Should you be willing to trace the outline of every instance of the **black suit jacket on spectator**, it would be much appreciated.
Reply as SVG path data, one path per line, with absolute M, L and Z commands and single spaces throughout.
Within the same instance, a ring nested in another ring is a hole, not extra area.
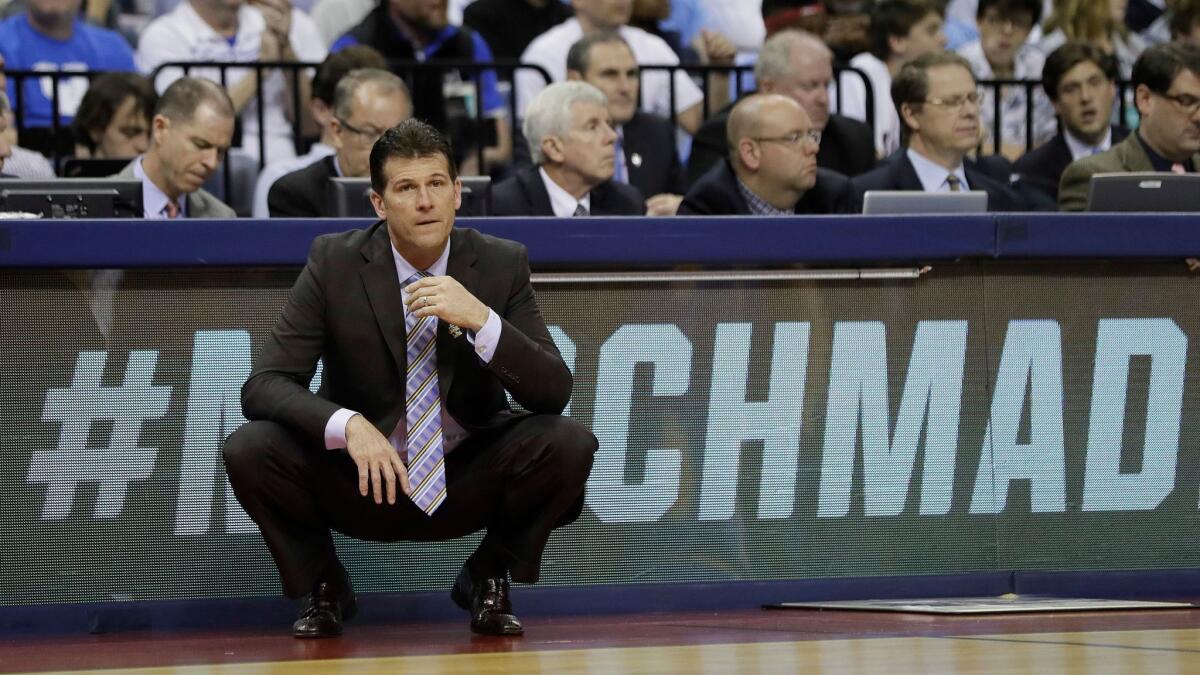
M 519 60 L 525 49 L 534 38 L 574 15 L 570 6 L 562 2 L 547 2 L 541 7 L 536 7 L 526 0 L 475 0 L 463 10 L 463 24 L 480 34 L 488 44 L 495 58 Z
M 876 165 L 873 135 L 870 128 L 861 122 L 832 113 L 823 132 L 821 144 L 817 157 L 818 166 L 851 177 L 867 172 Z M 726 134 L 729 115 L 732 109 L 731 105 L 704 121 L 694 138 L 687 166 L 686 178 L 689 186 L 695 184 L 711 167 L 729 156 Z
M 729 161 L 725 160 L 712 167 L 687 193 L 678 210 L 678 215 L 752 215 L 749 207 L 737 187 L 737 178 Z M 806 192 L 794 208 L 796 214 L 839 214 L 856 213 L 861 210 L 855 200 L 849 179 L 835 172 L 818 168 L 815 186 Z
M 554 216 L 549 196 L 537 167 L 528 167 L 518 171 L 515 175 L 495 185 L 492 190 L 492 216 Z M 637 189 L 624 184 L 607 181 L 590 191 L 591 215 L 606 216 L 645 215 L 644 201 Z
M 308 166 L 279 178 L 268 191 L 268 209 L 270 217 L 331 217 L 335 215 L 329 200 L 330 193 L 329 180 L 337 175 L 334 164 L 335 155 L 330 155 Z
M 1027 153 L 1016 161 L 1013 166 L 1014 173 L 1017 174 L 1019 183 L 1045 194 L 1057 204 L 1059 184 L 1063 172 L 1074 160 L 1062 131 L 1042 145 Z M 1128 136 L 1130 130 L 1114 125 L 1111 129 L 1111 142 L 1115 145 Z
M 683 166 L 679 160 L 675 138 L 675 130 L 670 121 L 656 115 L 638 111 L 630 121 L 622 126 L 622 146 L 629 184 L 637 188 L 645 198 L 664 193 L 682 194 L 686 188 Z M 533 165 L 527 140 L 518 130 L 514 135 L 513 165 L 522 170 Z M 632 160 L 636 154 L 638 161 Z
M 852 179 L 853 187 L 856 199 L 861 204 L 865 192 L 869 190 L 892 190 L 923 191 L 923 186 L 904 149 L 886 159 L 877 169 Z M 987 175 L 969 161 L 964 161 L 964 168 L 969 186 L 971 190 L 981 190 L 988 193 L 988 211 L 1021 211 L 1027 208 L 1025 202 L 1008 186 Z

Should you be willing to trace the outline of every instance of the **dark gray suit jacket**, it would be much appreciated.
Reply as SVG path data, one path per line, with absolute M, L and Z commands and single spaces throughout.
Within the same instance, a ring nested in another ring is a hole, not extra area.
M 1137 137 L 1137 133 L 1131 133 L 1125 140 L 1102 153 L 1083 158 L 1070 164 L 1063 173 L 1059 187 L 1059 210 L 1064 211 L 1085 211 L 1091 176 L 1098 173 L 1152 172 L 1156 171 Z M 1200 167 L 1200 154 L 1192 156 L 1193 167 Z
M 285 175 L 277 180 L 271 187 L 268 193 L 268 208 L 270 217 L 331 217 L 335 216 L 330 199 L 330 179 L 337 175 L 334 163 L 335 155 L 330 155 L 294 172 Z
M 906 153 L 903 149 L 884 160 L 882 164 L 872 171 L 852 179 L 853 187 L 857 201 L 861 203 L 865 192 L 869 190 L 890 190 L 923 191 L 924 187 Z M 988 210 L 993 212 L 1022 211 L 1027 210 L 1027 205 L 1019 195 L 1006 185 L 990 177 L 969 161 L 964 161 L 964 169 L 970 189 L 985 191 L 988 195 Z
M 536 166 L 518 170 L 515 175 L 492 187 L 492 216 L 554 216 L 548 193 Z M 637 189 L 625 184 L 608 181 L 590 191 L 591 215 L 597 216 L 645 215 L 644 200 Z
M 323 447 L 325 423 L 341 407 L 359 412 L 387 436 L 405 413 L 407 354 L 402 296 L 387 228 L 382 220 L 370 228 L 318 237 L 273 329 L 265 341 L 242 392 L 243 411 L 249 420 L 269 420 L 285 425 L 314 447 Z M 445 322 L 439 322 L 436 341 L 439 384 L 446 409 L 471 433 L 493 431 L 524 415 L 510 411 L 505 390 L 528 412 L 560 414 L 571 396 L 572 378 L 546 328 L 532 291 L 526 248 L 519 243 L 484 235 L 474 230 L 455 228 L 451 234 L 447 274 L 499 315 L 503 325 L 496 350 L 489 364 L 481 362 L 465 335 L 451 336 Z M 323 381 L 318 395 L 307 390 L 319 358 L 324 362 Z
M 237 218 L 236 211 L 210 193 L 201 188 L 186 196 L 187 218 L 207 218 L 214 219 Z M 135 180 L 134 167 L 136 160 L 126 166 L 116 177 Z

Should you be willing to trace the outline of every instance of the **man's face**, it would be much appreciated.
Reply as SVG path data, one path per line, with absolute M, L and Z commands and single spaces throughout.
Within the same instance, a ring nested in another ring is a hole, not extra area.
M 623 124 L 629 121 L 636 112 L 639 82 L 639 73 L 637 64 L 630 50 L 625 44 L 617 42 L 595 44 L 590 49 L 587 72 L 583 74 L 583 80 L 595 86 L 605 94 L 608 100 L 608 110 L 615 124 Z
M 584 20 L 602 28 L 614 29 L 620 26 L 628 24 L 632 15 L 633 0 L 573 0 L 572 4 L 578 16 Z
M 946 44 L 946 39 L 943 29 L 943 20 L 941 15 L 935 12 L 931 12 L 912 27 L 905 37 L 897 39 L 891 38 L 893 51 L 906 63 L 926 54 L 944 51 Z
M 1116 91 L 1114 84 L 1097 64 L 1091 61 L 1082 61 L 1067 71 L 1061 79 L 1057 89 L 1057 99 L 1052 103 L 1065 128 L 1076 136 L 1086 140 L 1101 138 L 1109 125 L 1109 120 Z
M 190 120 L 171 120 L 158 114 L 151 123 L 155 146 L 153 150 L 159 159 L 168 193 L 185 194 L 195 192 L 216 170 L 230 145 L 234 130 L 234 118 L 205 101 L 194 112 Z
M 373 146 L 386 130 L 398 124 L 410 116 L 411 110 L 407 97 L 398 91 L 384 92 L 369 83 L 355 90 L 350 107 L 351 113 L 347 119 L 333 119 L 334 145 L 337 151 L 338 163 L 344 175 L 351 177 L 369 176 L 369 158 Z
M 461 203 L 461 182 L 451 178 L 447 159 L 440 154 L 415 158 L 393 157 L 384 162 L 383 171 L 387 178 L 382 195 L 370 192 L 371 199 L 378 216 L 386 221 L 392 245 L 409 260 L 416 257 L 412 252 L 422 251 L 427 252 L 443 248 L 454 225 L 455 212 Z
M 149 146 L 150 134 L 150 120 L 145 117 L 144 110 L 135 97 L 129 96 L 119 105 L 97 141 L 94 156 L 98 158 L 122 158 L 133 157 L 145 152 Z
M 448 0 L 388 0 L 391 12 L 400 17 L 407 23 L 418 29 L 431 32 L 440 31 L 448 25 Z
M 579 175 L 592 185 L 597 185 L 612 178 L 614 170 L 614 151 L 616 134 L 611 125 L 611 119 L 606 108 L 598 104 L 590 102 L 575 102 L 571 108 L 571 127 L 564 137 L 559 138 L 563 168 Z
M 980 135 L 979 109 L 978 98 L 973 104 L 969 99 L 978 96 L 973 75 L 966 68 L 956 65 L 934 66 L 928 70 L 929 91 L 925 102 L 907 109 L 914 125 L 914 134 L 919 136 L 926 148 L 939 153 L 964 156 L 979 143 Z
M 1185 68 L 1175 77 L 1169 89 L 1162 95 L 1151 92 L 1143 85 L 1138 87 L 1136 101 L 1142 117 L 1139 129 L 1145 134 L 1147 139 L 1167 157 L 1176 161 L 1180 161 L 1200 151 L 1200 77 Z
M 794 100 L 803 107 L 813 127 L 818 130 L 823 129 L 829 120 L 829 99 L 828 90 L 833 77 L 833 73 L 830 59 L 824 54 L 805 53 L 803 49 L 793 49 L 789 61 L 790 66 L 786 75 L 776 79 L 764 80 L 761 87 L 764 92 L 784 95 Z
M 815 185 L 817 165 L 816 158 L 820 145 L 809 138 L 809 132 L 815 129 L 803 107 L 790 100 L 771 101 L 763 105 L 757 125 L 758 134 L 755 138 L 759 156 L 758 177 L 773 185 L 800 192 L 807 191 Z
M 1011 68 L 1017 52 L 1028 38 L 1036 18 L 1029 12 L 1024 10 L 1003 14 L 995 7 L 989 7 L 978 21 L 981 45 L 986 58 L 993 67 Z

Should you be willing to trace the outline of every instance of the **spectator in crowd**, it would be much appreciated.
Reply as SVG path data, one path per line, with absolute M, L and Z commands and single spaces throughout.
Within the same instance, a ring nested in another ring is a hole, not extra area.
M 697 46 L 698 51 L 702 50 L 705 31 L 716 32 L 728 38 L 740 56 L 749 62 L 762 46 L 766 37 L 766 29 L 761 10 L 762 0 L 663 0 L 668 7 L 669 15 L 662 25 L 667 29 L 678 32 L 684 44 Z
M 367 17 L 379 5 L 379 0 L 317 0 L 309 14 L 317 26 L 324 44 L 331 47 L 337 40 Z
M 269 218 L 268 198 L 269 192 L 276 181 L 285 175 L 304 168 L 335 153 L 333 121 L 334 96 L 337 85 L 346 74 L 360 68 L 388 68 L 387 62 L 376 49 L 363 45 L 356 45 L 329 55 L 316 70 L 312 83 L 312 97 L 309 103 L 311 115 L 319 131 L 319 138 L 305 155 L 268 164 L 260 173 L 255 184 L 252 206 L 252 216 L 258 218 Z
M 871 128 L 862 122 L 830 112 L 829 86 L 833 78 L 832 52 L 820 39 L 810 33 L 789 28 L 772 35 L 763 46 L 755 66 L 755 77 L 761 93 L 778 93 L 792 98 L 804 108 L 814 129 L 823 133 L 817 158 L 818 166 L 849 176 L 864 173 L 875 166 L 875 152 Z M 707 119 L 694 139 L 688 161 L 687 176 L 690 185 L 713 166 L 729 156 L 730 149 L 726 141 L 729 112 L 728 108 Z
M 1194 45 L 1200 46 L 1200 0 L 1176 0 L 1169 4 L 1170 10 L 1170 19 L 1169 23 L 1171 40 L 1189 42 Z
M 140 69 L 148 74 L 163 63 L 199 61 L 253 62 L 288 61 L 322 61 L 327 53 L 310 18 L 292 7 L 288 0 L 187 0 L 172 11 L 152 21 L 145 29 L 139 41 L 137 56 Z M 266 149 L 265 156 L 260 154 L 259 112 L 256 97 L 259 75 L 255 68 L 233 68 L 226 71 L 229 95 L 241 117 L 241 151 L 264 164 L 296 156 L 294 125 L 298 125 L 305 111 L 293 107 L 293 84 L 299 84 L 298 101 L 308 101 L 311 96 L 310 75 L 303 70 L 295 77 L 275 69 L 263 70 L 262 95 L 263 127 L 261 137 Z M 154 84 L 159 91 L 184 74 L 182 68 L 166 68 L 158 74 Z M 222 82 L 220 70 L 216 68 L 192 68 L 188 75 Z
M 5 161 L 11 156 L 12 144 L 7 140 L 9 106 L 6 92 L 0 91 L 0 177 L 12 177 L 12 175 L 3 172 Z
M 756 94 L 740 100 L 729 115 L 728 142 L 732 149 L 729 158 L 712 167 L 688 192 L 679 209 L 679 215 L 746 215 L 779 216 L 798 214 L 828 214 L 857 212 L 849 180 L 840 174 L 817 167 L 816 159 L 822 133 L 813 126 L 804 108 L 792 98 L 776 94 Z
M 150 145 L 150 124 L 157 102 L 157 95 L 150 81 L 138 73 L 106 73 L 94 79 L 78 110 L 72 125 L 75 141 L 75 156 L 81 158 L 108 159 L 128 159 L 144 153 Z
M 1135 64 L 1132 76 L 1135 101 L 1141 121 L 1136 131 L 1107 151 L 1082 158 L 1069 165 L 1062 175 L 1059 192 L 1059 208 L 1064 211 L 1082 211 L 1085 207 L 1091 177 L 1098 173 L 1159 171 L 1157 172 L 1194 173 L 1200 170 L 1200 48 L 1190 44 L 1172 42 L 1147 49 Z
M 484 161 L 488 167 L 508 163 L 512 153 L 512 134 L 503 99 L 499 93 L 495 70 L 484 70 L 477 78 L 471 70 L 421 71 L 410 73 L 400 66 L 396 72 L 408 82 L 415 108 L 413 115 L 429 123 L 451 137 L 463 175 L 478 174 L 487 167 L 480 167 L 475 152 L 480 145 L 484 146 Z M 360 23 L 336 41 L 330 50 L 336 52 L 353 44 L 366 44 L 378 50 L 391 62 L 435 63 L 439 61 L 470 61 L 485 63 L 494 60 L 489 46 L 478 33 L 449 23 L 447 0 L 381 0 L 380 4 Z M 476 124 L 476 100 L 487 124 Z
M 573 45 L 567 55 L 568 80 L 581 80 L 595 86 L 607 96 L 609 113 L 617 135 L 614 151 L 614 181 L 635 186 L 646 199 L 647 215 L 667 216 L 675 214 L 683 193 L 683 169 L 675 148 L 675 132 L 670 122 L 665 118 L 638 110 L 639 70 L 629 45 L 615 31 L 587 35 Z
M 942 28 L 943 23 L 941 5 L 935 0 L 882 0 L 871 9 L 871 51 L 859 54 L 850 60 L 849 65 L 865 73 L 874 97 L 874 117 L 875 149 L 878 157 L 888 157 L 900 147 L 901 125 L 890 95 L 892 80 L 904 65 L 926 54 L 943 51 L 946 41 Z M 851 73 L 840 76 L 838 84 L 841 88 L 839 113 L 866 122 L 866 88 L 860 76 Z
M 361 177 L 370 176 L 369 159 L 373 145 L 385 132 L 411 116 L 412 105 L 407 88 L 402 80 L 388 70 L 367 68 L 350 72 L 338 84 L 334 96 L 332 145 L 337 152 L 279 179 L 270 190 L 268 200 L 270 217 L 331 217 L 336 215 L 330 200 L 329 180 L 335 176 Z
M 1067 41 L 1081 41 L 1093 44 L 1116 57 L 1121 78 L 1129 78 L 1135 61 L 1146 46 L 1141 36 L 1130 32 L 1123 21 L 1128 0 L 1053 0 L 1052 11 L 1043 26 L 1044 36 L 1038 46 L 1044 54 L 1048 54 Z
M 1047 142 L 1016 161 L 1012 166 L 1021 183 L 1039 191 L 1057 203 L 1059 181 L 1064 170 L 1072 161 L 1106 151 L 1129 134 L 1126 128 L 1110 124 L 1110 113 L 1116 93 L 1117 65 L 1114 57 L 1093 44 L 1069 41 L 1047 56 L 1042 76 L 1043 89 L 1052 102 L 1062 130 Z
M 550 74 L 551 82 L 560 82 L 566 78 L 566 55 L 571 45 L 587 34 L 606 31 L 618 31 L 632 50 L 639 66 L 657 65 L 666 66 L 679 66 L 679 58 L 662 39 L 629 25 L 632 9 L 632 0 L 572 0 L 575 16 L 537 37 L 520 57 L 523 62 L 540 66 Z M 695 133 L 699 128 L 705 114 L 703 94 L 686 72 L 655 71 L 642 73 L 641 107 L 644 111 L 675 119 L 686 132 Z M 545 84 L 540 74 L 527 70 L 516 72 L 515 82 L 518 110 L 522 111 Z M 736 54 L 732 43 L 719 34 L 709 32 L 706 44 L 708 62 L 717 65 L 731 65 Z M 716 109 L 728 101 L 728 76 L 710 78 L 711 105 Z M 671 100 L 672 86 L 674 90 L 674 109 Z
M 961 47 L 957 50 L 970 64 L 977 80 L 1038 80 L 1041 76 L 1045 55 L 1027 40 L 1041 13 L 1042 0 L 979 0 L 977 14 L 980 38 Z M 984 87 L 981 105 L 981 120 L 986 151 L 999 152 L 1013 162 L 1028 149 L 1044 142 L 1054 133 L 1054 121 L 1049 100 L 1038 91 L 1033 92 L 1033 132 L 1027 135 L 1026 115 L 1027 99 L 1026 88 L 1022 86 L 1000 87 L 1000 143 L 996 143 L 995 95 L 997 87 Z
M 91 25 L 83 21 L 80 15 L 82 0 L 28 0 L 27 11 L 0 22 L 0 54 L 9 70 L 62 72 L 131 71 L 135 69 L 133 55 L 128 43 L 116 32 Z M 28 78 L 21 82 L 21 99 L 16 98 L 17 81 L 9 81 L 8 92 L 10 100 L 21 100 L 20 118 L 24 135 L 23 141 L 30 147 L 45 153 L 71 154 L 72 146 L 70 134 L 53 135 L 54 112 L 52 108 L 54 77 Z M 70 124 L 89 86 L 88 77 L 81 76 L 58 79 L 58 116 L 63 129 Z
M 979 92 L 969 64 L 964 58 L 952 51 L 925 55 L 904 66 L 892 85 L 892 97 L 903 125 L 905 151 L 890 158 L 876 169 L 853 179 L 856 194 L 860 199 L 867 190 L 905 190 L 930 192 L 983 191 L 988 192 L 988 208 L 992 211 L 1016 211 L 1025 208 L 1020 198 L 1005 184 L 990 177 L 982 170 L 966 160 L 966 155 L 976 147 L 980 135 Z
M 641 215 L 646 211 L 642 195 L 631 186 L 613 181 L 616 133 L 613 129 L 605 95 L 597 88 L 584 82 L 572 81 L 553 84 L 541 90 L 529 105 L 523 124 L 523 128 L 535 166 L 519 170 L 511 177 L 497 184 L 492 190 L 492 216 L 550 216 L 565 217 L 599 215 Z
M 481 35 L 496 58 L 517 60 L 532 41 L 539 35 L 571 17 L 573 13 L 570 6 L 559 0 L 474 0 L 463 11 L 463 24 Z
M 8 153 L 4 165 L 5 174 L 11 177 L 30 179 L 52 179 L 56 177 L 55 171 L 45 156 L 39 152 L 19 146 L 13 111 L 6 102 L 0 114 L 3 118 L 4 126 L 0 133 Z M 0 93 L 7 91 L 7 79 L 4 68 L 5 64 L 4 59 L 0 55 Z
M 142 180 L 144 217 L 150 219 L 201 218 L 236 218 L 234 210 L 200 187 L 216 170 L 231 143 L 236 116 L 232 102 L 226 90 L 210 80 L 183 76 L 172 83 L 160 97 L 151 125 L 151 142 L 148 150 L 128 165 L 117 177 Z

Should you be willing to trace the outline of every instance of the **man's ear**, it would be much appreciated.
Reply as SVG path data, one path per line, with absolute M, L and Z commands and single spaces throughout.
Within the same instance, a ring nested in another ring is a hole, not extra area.
M 910 103 L 902 103 L 899 110 L 902 122 L 905 125 L 914 133 L 920 130 L 920 124 L 916 116 L 917 111 L 914 110 L 914 106 Z
M 541 144 L 542 153 L 545 158 L 557 164 L 562 164 L 565 160 L 565 155 L 562 140 L 556 136 L 547 136 L 542 139 Z
M 154 145 L 161 145 L 165 134 L 169 129 L 171 124 L 169 118 L 161 114 L 156 114 L 151 121 L 151 135 Z
M 1139 84 L 1135 91 L 1135 104 L 1140 115 L 1144 117 L 1148 113 L 1152 103 L 1152 93 L 1148 86 L 1144 84 Z
M 743 138 L 739 140 L 737 148 L 737 155 L 742 164 L 747 168 L 753 171 L 757 171 L 761 163 L 760 148 L 758 144 L 748 138 Z
M 580 71 L 568 69 L 567 74 L 567 81 L 579 81 L 584 80 L 583 75 Z
M 386 205 L 381 195 L 372 189 L 367 193 L 377 216 L 381 219 L 386 220 Z
M 888 49 L 890 54 L 895 54 L 899 56 L 903 56 L 907 48 L 907 44 L 908 40 L 907 36 L 888 35 L 887 38 Z

